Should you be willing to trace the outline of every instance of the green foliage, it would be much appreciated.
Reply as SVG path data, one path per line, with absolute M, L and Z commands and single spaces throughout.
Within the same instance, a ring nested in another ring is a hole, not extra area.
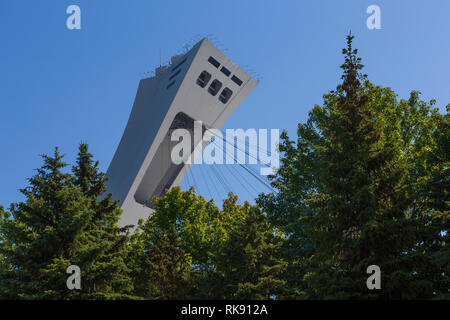
M 278 293 L 283 282 L 276 278 L 283 266 L 281 260 L 276 258 L 280 242 L 263 213 L 256 207 L 252 207 L 247 202 L 244 206 L 236 205 L 237 197 L 231 194 L 224 202 L 222 212 L 211 201 L 206 202 L 204 198 L 196 195 L 194 189 L 183 192 L 178 186 L 166 192 L 165 197 L 154 199 L 155 212 L 145 222 L 141 221 L 138 232 L 134 235 L 132 247 L 136 294 L 149 299 L 218 298 L 252 298 L 257 299 L 268 298 Z
M 414 217 L 420 222 L 419 227 L 420 240 L 414 253 L 420 260 L 417 271 L 421 277 L 432 282 L 432 288 L 436 299 L 450 299 L 450 277 L 449 279 L 450 269 L 449 228 L 450 206 L 449 194 L 450 176 L 449 172 L 450 134 L 448 121 L 450 105 L 447 106 L 447 113 L 443 117 L 435 111 L 431 111 L 429 106 L 418 100 L 418 93 L 414 93 L 409 101 L 413 111 L 410 117 L 412 123 L 420 123 L 420 127 L 410 131 L 415 133 L 412 151 L 419 156 L 407 158 L 411 165 L 410 180 L 415 187 L 414 192 L 415 203 L 413 209 Z
M 103 174 L 98 173 L 97 164 L 93 162 L 85 144 L 80 144 L 77 165 L 73 167 L 73 174 L 60 171 L 67 165 L 62 162 L 63 157 L 56 148 L 53 156 L 43 155 L 44 164 L 29 181 L 30 186 L 20 191 L 26 196 L 26 201 L 11 205 L 10 212 L 0 210 L 0 233 L 2 245 L 0 252 L 11 269 L 0 273 L 0 285 L 3 289 L 2 297 L 9 299 L 110 299 L 127 297 L 132 290 L 132 285 L 125 262 L 128 237 L 125 233 L 127 228 L 121 229 L 116 227 L 121 211 L 110 195 L 98 200 L 105 190 Z M 67 277 L 66 270 L 69 265 L 76 265 L 81 268 L 82 290 L 69 290 L 66 286 Z
M 235 219 L 238 217 L 229 217 L 221 216 L 218 209 L 212 201 L 206 202 L 204 198 L 196 195 L 194 188 L 184 192 L 178 187 L 175 187 L 164 196 L 153 200 L 155 211 L 144 224 L 142 221 L 139 228 L 144 232 L 142 241 L 148 242 L 152 240 L 145 237 L 157 234 L 168 234 L 172 232 L 177 232 L 183 241 L 183 245 L 187 252 L 191 255 L 193 263 L 199 265 L 208 264 L 208 254 L 209 250 L 225 237 L 225 224 L 230 223 L 227 219 Z
M 154 213 L 145 221 L 140 221 L 135 232 L 129 235 L 130 226 L 118 228 L 121 210 L 105 188 L 106 179 L 84 143 L 80 145 L 77 159 L 71 173 L 64 172 L 63 157 L 56 148 L 53 156 L 43 155 L 44 164 L 29 181 L 29 186 L 21 191 L 26 197 L 25 201 L 11 204 L 9 211 L 0 206 L 0 299 L 308 299 L 449 299 L 450 250 L 449 241 L 449 174 L 450 136 L 448 112 L 442 116 L 434 106 L 435 102 L 420 101 L 420 92 L 412 91 L 409 100 L 399 100 L 390 88 L 372 85 L 361 72 L 363 67 L 352 44 L 353 36 L 348 35 L 341 85 L 323 96 L 323 106 L 316 105 L 310 112 L 306 123 L 298 125 L 296 142 L 291 140 L 285 131 L 279 148 L 283 155 L 280 168 L 270 179 L 278 192 L 259 196 L 257 205 L 237 205 L 237 196 L 230 193 L 220 211 L 214 203 L 196 194 L 194 188 L 184 192 L 178 187 L 167 190 L 164 197 L 153 199 Z M 366 288 L 367 266 L 381 266 L 382 290 L 370 290 Z M 66 268 L 75 264 L 81 268 L 81 290 L 68 290 Z
M 281 244 L 280 237 L 270 224 L 265 214 L 256 206 L 252 206 L 247 202 L 242 206 L 236 205 L 237 197 L 231 197 L 225 201 L 224 212 L 233 207 L 233 211 L 240 211 L 245 218 L 233 229 L 229 231 L 229 236 L 213 257 L 214 270 L 207 275 L 209 289 L 211 290 L 210 297 L 217 299 L 271 299 L 276 298 L 283 294 L 285 282 L 279 278 L 286 266 L 280 255 L 280 248 Z
M 147 299 L 185 299 L 191 292 L 194 273 L 192 267 L 192 260 L 190 255 L 185 252 L 179 235 L 174 231 L 167 234 L 158 232 L 151 235 L 151 239 L 145 246 L 143 250 L 139 251 L 135 265 L 134 273 L 135 279 L 135 294 Z
M 279 171 L 271 179 L 279 193 L 261 196 L 257 201 L 271 219 L 287 236 L 283 250 L 289 262 L 289 272 L 285 274 L 293 296 L 314 299 L 397 299 L 430 298 L 448 289 L 448 212 L 448 130 L 445 119 L 427 103 L 418 100 L 418 92 L 413 92 L 409 101 L 402 100 L 398 102 L 392 89 L 372 85 L 359 71 L 363 68 L 352 46 L 353 36 L 348 36 L 348 47 L 344 50 L 343 83 L 324 96 L 324 107 L 317 106 L 311 111 L 307 122 L 298 126 L 298 138 L 296 142 L 289 140 L 287 133 L 283 133 L 280 147 L 283 157 Z M 366 268 L 374 263 L 382 269 L 382 289 L 371 291 L 366 288 Z M 433 189 L 432 183 L 438 183 Z
M 212 202 L 206 202 L 203 198 L 196 195 L 193 189 L 184 192 L 177 186 L 166 193 L 166 197 L 154 198 L 155 211 L 145 222 L 140 220 L 138 229 L 133 237 L 133 243 L 130 248 L 133 253 L 132 260 L 136 294 L 149 299 L 183 299 L 192 291 L 194 272 L 192 263 L 198 263 L 207 259 L 208 248 L 211 237 L 211 218 L 217 210 Z

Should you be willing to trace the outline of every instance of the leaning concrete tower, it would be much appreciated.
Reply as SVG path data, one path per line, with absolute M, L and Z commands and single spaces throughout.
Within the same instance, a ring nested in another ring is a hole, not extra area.
M 154 77 L 142 79 L 139 85 L 133 107 L 125 130 L 107 172 L 107 190 L 113 194 L 113 198 L 119 200 L 124 212 L 119 225 L 136 224 L 139 218 L 147 218 L 152 211 L 150 200 L 155 196 L 161 196 L 165 190 L 179 184 L 190 168 L 189 164 L 174 164 L 171 160 L 171 149 L 176 142 L 171 142 L 171 132 L 181 127 L 193 132 L 195 119 L 203 122 L 203 134 L 207 128 L 220 128 L 258 83 L 258 82 L 230 60 L 205 37 L 184 54 L 172 57 L 170 65 L 157 68 Z M 203 138 L 192 139 L 192 151 L 201 143 L 206 144 Z

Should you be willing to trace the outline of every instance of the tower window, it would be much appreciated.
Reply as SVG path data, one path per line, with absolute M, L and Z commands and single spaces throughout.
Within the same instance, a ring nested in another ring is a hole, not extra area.
M 224 88 L 219 97 L 219 99 L 222 103 L 226 104 L 229 100 L 231 97 L 233 93 L 227 86 L 226 88 Z
M 182 69 L 179 69 L 179 70 L 169 77 L 169 81 L 173 79 L 175 77 L 180 73 Z
M 222 73 L 224 73 L 227 77 L 230 76 L 231 72 L 225 67 L 223 65 L 221 69 L 220 69 Z
M 181 66 L 182 64 L 186 62 L 187 58 L 186 56 L 183 60 L 171 69 L 171 72 L 173 72 Z
M 231 79 L 233 80 L 231 81 L 233 81 L 240 86 L 241 86 L 242 82 L 243 83 L 241 79 L 240 79 L 234 75 L 233 75 Z
M 217 68 L 220 66 L 220 63 L 215 59 L 211 56 L 208 58 L 208 62 L 209 62 L 214 66 Z
M 166 88 L 167 89 L 168 89 L 174 85 L 176 81 L 177 80 L 173 80 L 171 83 L 170 82 Z
M 203 71 L 199 76 L 197 80 L 197 84 L 203 88 L 206 86 L 209 81 L 211 77 L 211 73 L 210 75 L 207 71 Z
M 216 79 L 211 83 L 211 84 L 208 90 L 209 93 L 214 96 L 216 95 L 222 86 L 222 83 Z

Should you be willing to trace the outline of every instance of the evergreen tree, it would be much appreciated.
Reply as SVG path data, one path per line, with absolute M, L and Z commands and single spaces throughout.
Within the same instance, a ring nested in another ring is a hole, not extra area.
M 441 224 L 433 230 L 425 220 L 437 215 L 426 212 L 424 196 L 419 190 L 431 190 L 419 181 L 436 181 L 425 178 L 430 171 L 421 165 L 427 161 L 426 152 L 436 128 L 438 113 L 428 104 L 418 101 L 416 92 L 412 93 L 409 101 L 397 101 L 394 92 L 388 88 L 374 86 L 360 72 L 363 67 L 352 44 L 353 36 L 349 35 L 347 39 L 348 47 L 344 50 L 343 81 L 336 90 L 324 95 L 324 107 L 316 106 L 310 113 L 307 123 L 298 125 L 298 141 L 290 141 L 287 132 L 283 133 L 280 149 L 283 153 L 280 170 L 271 178 L 273 186 L 279 189 L 280 193 L 261 196 L 258 202 L 272 220 L 286 235 L 285 252 L 289 257 L 290 268 L 294 281 L 288 282 L 297 297 L 326 299 L 371 298 L 403 299 L 433 297 L 433 279 L 427 278 L 423 270 L 431 264 L 430 251 L 424 254 L 419 249 L 426 233 L 433 242 L 446 236 L 445 227 Z M 373 264 L 380 266 L 382 274 L 382 289 L 370 291 L 366 287 L 366 268 Z M 440 171 L 445 177 L 443 161 L 439 160 Z M 446 199 L 445 188 L 441 188 L 440 199 Z M 440 248 L 445 247 L 445 241 L 439 240 Z M 439 279 L 441 273 L 432 271 Z M 296 246 L 300 255 L 294 254 Z
M 340 67 L 344 70 L 342 85 L 338 86 L 337 92 L 325 97 L 325 108 L 316 107 L 311 114 L 311 126 L 306 126 L 301 134 L 307 142 L 310 135 L 316 135 L 320 141 L 310 141 L 310 146 L 316 152 L 314 173 L 318 181 L 319 188 L 308 201 L 316 214 L 304 220 L 310 228 L 317 250 L 312 258 L 313 270 L 308 276 L 310 285 L 307 291 L 311 298 L 368 298 L 372 296 L 391 298 L 414 298 L 412 278 L 412 262 L 405 253 L 414 242 L 414 229 L 408 218 L 408 209 L 411 203 L 405 181 L 407 170 L 401 156 L 401 140 L 396 127 L 389 128 L 388 136 L 373 107 L 368 94 L 361 85 L 359 70 L 363 67 L 356 56 L 357 50 L 352 48 L 352 36 L 347 36 L 348 48 L 343 50 L 346 62 Z M 366 268 L 374 264 L 380 266 L 383 276 L 382 290 L 371 292 L 366 288 Z M 387 109 L 394 106 L 391 104 L 382 106 Z
M 6 257 L 1 254 L 0 255 L 0 275 L 5 274 L 5 273 L 10 271 L 10 267 L 8 263 L 7 262 Z M 1 298 L 6 296 L 6 294 L 7 290 L 1 286 L 0 287 L 0 299 L 3 299 Z M 0 246 L 1 248 L 4 244 L 2 240 L 3 238 L 0 232 Z M 0 213 L 4 211 L 4 209 L 1 205 L 0 208 Z M 0 227 L 0 231 L 1 233 L 1 229 Z
M 310 267 L 309 259 L 314 252 L 314 245 L 303 219 L 313 213 L 307 202 L 310 192 L 314 190 L 315 182 L 314 177 L 310 171 L 313 164 L 313 160 L 308 145 L 300 139 L 295 143 L 290 140 L 285 130 L 281 136 L 282 142 L 279 146 L 279 151 L 283 156 L 280 160 L 281 164 L 275 176 L 270 176 L 272 186 L 279 192 L 267 194 L 262 194 L 257 198 L 257 203 L 267 214 L 269 221 L 283 233 L 282 247 L 280 249 L 284 259 L 287 263 L 287 267 L 281 278 L 286 281 L 287 286 L 283 298 L 299 298 L 305 295 L 306 283 L 304 278 Z
M 90 200 L 91 214 L 85 216 L 85 227 L 77 240 L 80 244 L 79 266 L 86 265 L 88 277 L 85 281 L 86 292 L 92 292 L 88 297 L 106 299 L 137 298 L 128 295 L 133 290 L 131 275 L 132 270 L 128 269 L 127 262 L 129 253 L 128 249 L 129 241 L 128 230 L 133 226 L 127 226 L 120 229 L 117 224 L 123 211 L 118 207 L 118 201 L 112 201 L 112 194 L 106 194 L 106 178 L 104 173 L 99 171 L 98 166 L 99 162 L 93 160 L 93 156 L 89 153 L 87 144 L 82 143 L 79 147 L 79 151 L 76 164 L 72 169 L 75 180 L 74 184 L 81 189 L 85 197 Z
M 30 186 L 20 191 L 26 196 L 26 201 L 11 205 L 10 212 L 1 209 L 0 220 L 0 233 L 2 245 L 0 253 L 12 268 L 0 274 L 0 285 L 3 289 L 2 296 L 9 299 L 106 299 L 130 297 L 126 294 L 132 291 L 132 285 L 125 262 L 128 236 L 116 225 L 121 212 L 116 202 L 112 202 L 110 194 L 102 200 L 97 199 L 105 190 L 104 185 L 105 179 L 103 175 L 98 173 L 97 164 L 93 162 L 85 144 L 81 144 L 76 165 L 73 174 L 61 172 L 66 165 L 62 161 L 63 157 L 56 148 L 53 156 L 43 155 L 44 164 L 29 181 Z M 66 285 L 67 276 L 66 270 L 69 265 L 78 265 L 81 270 L 81 290 L 69 290 Z

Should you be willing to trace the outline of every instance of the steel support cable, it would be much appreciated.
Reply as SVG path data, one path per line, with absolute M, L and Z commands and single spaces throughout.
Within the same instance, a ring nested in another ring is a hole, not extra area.
M 208 193 L 209 193 L 210 199 L 213 198 L 211 194 L 210 188 L 209 185 L 208 180 L 205 175 L 202 167 L 204 165 L 200 165 L 200 168 L 199 168 L 203 177 L 204 178 Z
M 264 185 L 270 190 L 273 191 L 275 190 L 267 183 L 258 176 L 258 174 L 253 173 L 250 169 L 245 166 L 246 165 L 238 164 L 253 176 Z
M 243 150 L 239 148 L 226 139 L 223 138 L 223 133 L 221 130 L 222 134 L 222 137 L 215 135 L 213 131 L 209 131 L 216 137 L 220 139 L 226 143 L 230 145 L 234 148 L 243 152 L 250 157 L 251 157 L 256 160 L 262 164 L 266 165 L 266 166 L 270 167 L 270 165 L 266 163 L 265 163 L 252 155 L 246 150 Z M 268 152 L 261 148 L 261 150 L 265 151 L 267 153 Z M 234 158 L 234 153 L 233 156 Z
M 210 166 L 214 176 L 221 186 L 223 190 L 227 193 L 227 190 L 225 186 L 225 182 L 221 179 L 221 177 L 216 171 L 214 167 L 215 166 Z M 218 193 L 220 196 L 220 192 L 218 192 L 218 190 L 216 186 L 216 184 L 212 184 L 215 186 Z
M 225 186 L 224 187 L 224 182 L 222 181 L 220 176 L 218 174 L 213 166 L 211 166 L 211 169 L 213 173 L 216 178 L 216 179 L 221 186 L 224 191 L 225 191 L 225 195 L 227 192 L 227 190 Z
M 200 192 L 200 188 L 197 183 L 194 175 L 192 171 L 192 166 L 190 171 L 189 169 L 189 171 L 191 174 L 191 176 L 193 180 L 194 184 L 193 186 L 197 188 L 196 192 L 197 191 L 199 194 Z
M 251 171 L 255 177 L 255 178 L 259 179 L 261 183 L 262 183 L 268 188 L 272 191 L 275 191 L 267 180 L 267 178 L 264 179 L 259 176 L 261 176 L 256 170 L 245 164 L 240 165 Z
M 248 165 L 247 164 L 243 164 L 237 163 L 237 160 L 235 159 L 237 164 L 238 164 L 251 174 L 258 180 L 268 188 L 272 191 L 275 191 L 272 187 L 268 181 L 266 181 L 267 177 L 266 179 L 261 178 L 259 173 L 254 169 Z
M 240 165 L 247 171 L 251 170 L 254 173 L 248 172 L 250 173 L 257 179 L 266 186 L 270 190 L 274 192 L 275 192 L 271 185 L 259 177 L 258 173 L 253 170 L 253 169 L 238 163 Z M 259 160 L 258 159 L 251 155 L 250 154 L 250 153 L 235 146 L 228 141 L 222 137 L 222 141 L 224 141 L 238 150 L 243 151 L 244 153 L 250 157 L 251 157 L 258 161 Z M 232 154 L 233 160 L 235 160 L 237 163 L 237 160 L 234 155 L 234 149 Z M 267 164 L 262 161 L 259 161 L 261 163 L 269 167 L 271 166 Z M 215 135 L 216 137 L 220 138 L 219 136 Z
M 228 188 L 230 193 L 231 190 L 232 192 L 232 188 L 229 186 L 231 186 L 228 182 L 227 177 L 226 179 L 226 174 L 223 174 L 223 171 L 222 173 L 218 166 L 216 168 L 218 173 L 222 176 L 223 181 L 225 181 L 225 184 Z
M 242 186 L 252 198 L 256 198 L 258 194 L 258 191 L 248 179 L 246 179 L 245 175 L 242 175 L 237 168 L 234 167 L 236 166 L 232 166 L 232 168 L 241 178 L 242 179 L 237 178 L 236 180 L 238 181 L 242 180 L 244 181 L 240 183 Z M 254 193 L 250 192 L 250 190 L 246 187 L 245 183 L 249 185 L 251 189 L 252 189 L 256 192 Z M 232 154 L 233 160 L 236 160 L 233 155 Z M 243 167 L 242 164 L 238 164 L 242 167 Z M 234 174 L 233 175 L 236 179 L 236 177 Z M 228 168 L 230 171 L 231 173 L 232 171 Z M 255 177 L 254 174 L 253 177 Z M 258 178 L 257 175 L 256 178 Z
M 188 187 L 187 189 L 189 189 L 192 185 L 190 181 L 189 172 L 191 170 L 189 170 L 187 171 L 185 176 L 187 181 Z
M 246 184 L 242 183 L 241 184 L 243 187 L 247 192 L 250 196 L 250 197 L 254 198 L 254 193 L 253 195 L 245 185 Z M 231 169 L 227 167 L 227 168 L 230 172 L 232 176 L 237 180 L 235 181 L 239 181 L 239 178 L 237 178 Z M 247 180 L 246 182 L 253 188 L 253 187 L 250 183 L 249 184 Z M 242 177 L 241 175 L 242 180 L 246 180 Z M 233 165 L 233 169 L 235 169 L 234 167 Z
M 245 176 L 240 173 L 238 169 L 234 166 L 232 166 L 232 168 L 243 180 L 247 182 L 248 185 L 252 188 L 256 195 L 258 194 L 258 190 L 254 187 L 252 183 L 250 183 L 246 178 L 245 180 Z
M 228 185 L 227 179 L 226 181 L 225 175 L 224 177 L 219 170 L 213 166 L 211 166 L 211 167 L 213 171 L 221 182 L 228 190 L 224 189 L 227 195 L 231 190 L 233 189 Z M 217 146 L 217 144 L 214 140 L 212 143 L 216 143 Z
M 225 194 L 228 194 L 229 190 L 230 192 L 231 190 L 222 179 L 222 178 L 215 167 L 213 166 L 211 166 L 212 170 L 221 184 L 221 185 L 225 192 Z
M 265 186 L 270 190 L 274 192 L 275 190 L 271 187 L 269 183 L 260 178 L 257 172 L 253 172 L 253 170 L 245 165 L 238 163 L 237 160 L 234 155 L 234 151 L 232 155 L 231 155 L 234 161 L 243 168 L 255 178 L 261 183 Z M 225 151 L 229 156 L 231 154 L 227 152 L 227 148 Z M 219 147 L 221 146 L 215 141 L 214 141 Z
M 249 152 L 250 152 L 252 148 L 256 153 L 257 155 L 259 151 L 265 152 L 264 153 L 267 155 L 268 155 L 268 151 L 263 148 L 259 146 L 257 146 L 250 144 L 250 141 L 245 140 L 244 143 L 246 148 L 248 147 Z M 258 161 L 267 166 L 271 166 L 267 163 L 265 163 L 261 160 L 255 159 Z M 250 158 L 250 156 L 251 155 L 246 152 L 249 156 Z M 253 157 L 254 159 L 256 158 L 254 157 Z M 259 150 L 258 149 L 259 147 Z
M 217 187 L 215 183 L 214 184 L 214 179 L 212 178 L 210 179 L 213 186 L 216 191 L 218 198 L 220 198 L 220 192 L 219 192 Z M 210 172 L 206 169 L 206 174 L 207 172 L 208 177 L 212 177 L 211 176 Z
M 248 180 L 237 171 L 237 170 L 233 165 L 233 169 L 237 172 L 244 182 L 246 182 L 254 191 L 255 189 L 256 194 L 258 194 L 258 192 Z M 241 184 L 246 190 L 251 197 L 255 197 L 254 196 L 246 187 L 244 183 L 241 183 Z M 233 160 L 237 160 L 234 157 L 234 155 L 231 156 L 233 156 Z M 239 181 L 239 178 L 235 179 L 238 181 Z M 228 168 L 230 171 L 230 172 L 232 171 Z M 236 178 L 234 175 L 234 174 L 232 175 Z M 226 153 L 228 152 L 226 151 L 225 151 Z

